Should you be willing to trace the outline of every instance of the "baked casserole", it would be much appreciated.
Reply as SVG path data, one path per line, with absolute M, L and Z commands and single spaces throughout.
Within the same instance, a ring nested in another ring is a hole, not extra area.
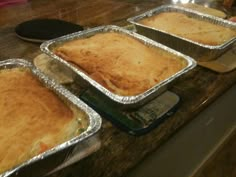
M 211 23 L 207 21 L 198 19 L 183 13 L 177 12 L 164 12 L 157 14 L 147 18 L 145 18 L 139 21 L 140 24 L 172 34 L 192 41 L 197 42 L 201 44 L 215 46 L 223 44 L 228 41 L 236 37 L 236 30 L 222 26 L 218 24 Z
M 143 93 L 157 84 L 173 75 L 183 69 L 188 64 L 185 60 L 162 49 L 146 45 L 140 41 L 130 36 L 123 34 L 114 32 L 110 32 L 96 33 L 96 34 L 86 38 L 80 38 L 65 42 L 54 49 L 53 52 L 62 59 L 74 64 L 94 80 L 113 93 L 123 96 L 134 96 Z
M 54 92 L 47 88 L 33 75 L 29 69 L 23 68 L 14 68 L 10 69 L 4 69 L 0 70 L 0 147 L 0 174 L 43 152 L 56 146 L 57 145 L 62 143 L 81 133 L 82 130 L 87 128 L 88 124 L 86 114 L 81 110 L 77 109 L 61 100 Z

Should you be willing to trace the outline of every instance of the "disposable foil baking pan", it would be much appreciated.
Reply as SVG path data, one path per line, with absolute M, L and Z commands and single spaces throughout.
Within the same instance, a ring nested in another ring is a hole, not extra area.
M 172 34 L 165 31 L 161 30 L 141 24 L 140 20 L 151 17 L 164 12 L 177 12 L 185 14 L 193 18 L 206 21 L 210 23 L 220 25 L 224 27 L 229 28 L 236 30 L 236 24 L 232 22 L 225 20 L 193 10 L 182 7 L 171 5 L 163 5 L 139 15 L 131 18 L 127 19 L 129 22 L 135 25 L 137 32 L 152 39 L 172 48 L 183 53 L 192 57 L 198 61 L 205 61 L 212 60 L 219 56 L 231 47 L 234 42 L 236 41 L 236 37 L 233 38 L 225 42 L 220 45 L 212 46 L 214 45 L 206 45 Z
M 41 81 L 43 85 L 51 90 L 63 100 L 64 102 L 74 106 L 76 109 L 80 109 L 82 111 L 87 115 L 88 121 L 88 127 L 79 135 L 45 152 L 40 154 L 9 170 L 1 174 L 0 173 L 0 177 L 41 177 L 48 173 L 48 172 L 52 171 L 69 159 L 70 159 L 75 152 L 74 151 L 78 151 L 79 148 L 85 145 L 86 142 L 93 138 L 98 136 L 98 133 L 97 133 L 101 126 L 101 119 L 99 115 L 84 103 L 71 93 L 63 87 L 55 82 L 56 81 L 51 80 L 36 68 L 32 64 L 25 60 L 21 59 L 8 59 L 0 62 L 0 70 L 12 68 L 27 68 L 31 71 L 33 75 Z M 13 146 L 17 146 L 14 143 Z
M 47 54 L 52 58 L 63 64 L 68 67 L 72 70 L 81 78 L 86 81 L 109 98 L 114 102 L 120 105 L 125 105 L 126 108 L 139 106 L 143 104 L 149 100 L 153 98 L 165 90 L 168 85 L 174 80 L 183 74 L 187 72 L 193 68 L 196 64 L 194 60 L 190 57 L 182 54 L 163 45 L 145 37 L 134 32 L 129 31 L 117 26 L 110 25 L 106 26 L 102 26 L 71 34 L 64 36 L 45 42 L 40 46 L 42 51 Z M 164 50 L 185 60 L 187 64 L 185 68 L 166 79 L 143 93 L 137 95 L 131 96 L 121 96 L 113 93 L 98 83 L 87 75 L 80 69 L 74 65 L 64 60 L 53 53 L 53 49 L 62 44 L 69 41 L 81 38 L 86 38 L 94 35 L 100 33 L 105 33 L 107 32 L 114 32 L 123 34 L 131 37 L 136 39 L 141 42 L 145 45 L 150 46 Z

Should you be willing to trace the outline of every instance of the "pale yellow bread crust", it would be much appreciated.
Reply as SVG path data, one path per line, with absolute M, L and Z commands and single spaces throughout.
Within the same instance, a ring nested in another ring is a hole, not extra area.
M 148 47 L 141 42 L 133 38 L 123 34 L 112 32 L 104 33 L 97 34 L 89 38 L 73 40 L 65 43 L 54 50 L 55 54 L 66 60 L 75 64 L 91 77 L 91 78 L 95 80 L 113 93 L 124 96 L 131 96 L 141 94 L 160 82 L 171 76 L 182 69 L 186 66 L 186 62 L 160 49 L 157 49 L 153 47 Z
M 177 12 L 165 12 L 158 14 L 148 18 L 146 18 L 138 22 L 146 26 L 152 27 L 166 32 L 172 34 L 203 44 L 210 45 L 214 46 L 223 44 L 228 41 L 236 37 L 236 30 L 231 29 L 220 25 L 197 19 L 190 17 L 185 14 Z

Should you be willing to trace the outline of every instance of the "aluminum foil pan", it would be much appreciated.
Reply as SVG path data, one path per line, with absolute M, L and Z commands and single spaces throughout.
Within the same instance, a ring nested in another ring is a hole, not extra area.
M 127 108 L 134 107 L 141 105 L 145 103 L 159 94 L 165 90 L 167 86 L 175 79 L 192 69 L 196 64 L 193 59 L 156 42 L 136 33 L 124 29 L 120 27 L 110 25 L 108 26 L 102 26 L 91 29 L 81 32 L 71 34 L 45 42 L 41 46 L 41 50 L 48 55 L 54 59 L 68 67 L 72 70 L 81 78 L 86 81 L 109 98 L 114 102 L 122 105 Z M 140 41 L 145 45 L 154 47 L 162 49 L 172 54 L 180 57 L 187 61 L 187 66 L 183 69 L 165 80 L 157 84 L 153 87 L 143 93 L 133 96 L 121 96 L 113 93 L 98 83 L 87 75 L 81 70 L 77 67 L 64 60 L 53 53 L 53 49 L 63 43 L 69 41 L 74 40 L 80 38 L 86 38 L 94 35 L 98 33 L 105 33 L 107 32 L 113 32 L 120 33 L 125 35 L 130 36 Z
M 78 148 L 84 146 L 84 142 L 85 143 L 92 138 L 99 135 L 97 133 L 101 126 L 101 120 L 100 116 L 84 103 L 71 93 L 63 87 L 55 82 L 56 81 L 51 80 L 37 69 L 33 65 L 27 61 L 22 59 L 8 59 L 10 60 L 0 61 L 0 70 L 11 68 L 29 68 L 33 75 L 39 79 L 42 83 L 46 87 L 50 89 L 56 94 L 65 102 L 83 111 L 87 114 L 88 119 L 88 126 L 86 130 L 85 130 L 79 135 L 49 150 L 34 157 L 14 168 L 1 174 L 0 173 L 0 177 L 41 177 L 51 171 L 55 169 L 66 161 L 74 154 L 75 148 L 78 152 Z
M 144 25 L 139 23 L 139 21 L 152 16 L 165 12 L 177 12 L 182 13 L 197 19 L 207 21 L 207 22 L 219 25 L 236 30 L 236 24 L 232 22 L 225 20 L 193 10 L 182 7 L 171 5 L 163 5 L 139 15 L 131 18 L 127 19 L 130 23 L 134 24 L 137 30 L 137 32 L 152 39 L 172 48 L 183 53 L 192 57 L 198 61 L 207 61 L 212 60 L 219 56 L 231 47 L 234 42 L 236 41 L 236 37 L 235 37 L 228 41 L 220 45 L 215 46 L 207 45 L 202 44 L 173 34 Z

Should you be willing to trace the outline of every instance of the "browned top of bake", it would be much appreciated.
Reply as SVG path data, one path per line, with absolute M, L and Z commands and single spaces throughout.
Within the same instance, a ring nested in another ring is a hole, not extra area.
M 70 62 L 74 63 L 78 66 L 92 78 L 112 92 L 116 94 L 125 96 L 130 95 L 136 95 L 144 92 L 163 80 L 169 77 L 182 69 L 186 64 L 184 61 L 162 50 L 147 46 L 133 38 L 123 34 L 112 32 L 100 33 L 88 38 L 74 40 L 63 44 L 63 45 L 55 49 L 55 54 Z
M 33 156 L 38 154 L 68 139 L 69 137 L 74 136 L 78 128 L 73 111 L 60 100 L 53 92 L 46 88 L 34 77 L 29 70 L 21 69 L 6 69 L 0 71 L 0 146 L 0 174 L 5 171 L 26 160 Z
M 236 37 L 236 31 L 226 27 L 201 20 L 190 17 L 185 14 L 176 12 L 165 12 L 158 14 L 148 18 L 146 18 L 140 21 L 141 24 L 148 26 L 173 34 L 202 44 L 211 45 L 220 45 L 226 42 L 235 37 Z

